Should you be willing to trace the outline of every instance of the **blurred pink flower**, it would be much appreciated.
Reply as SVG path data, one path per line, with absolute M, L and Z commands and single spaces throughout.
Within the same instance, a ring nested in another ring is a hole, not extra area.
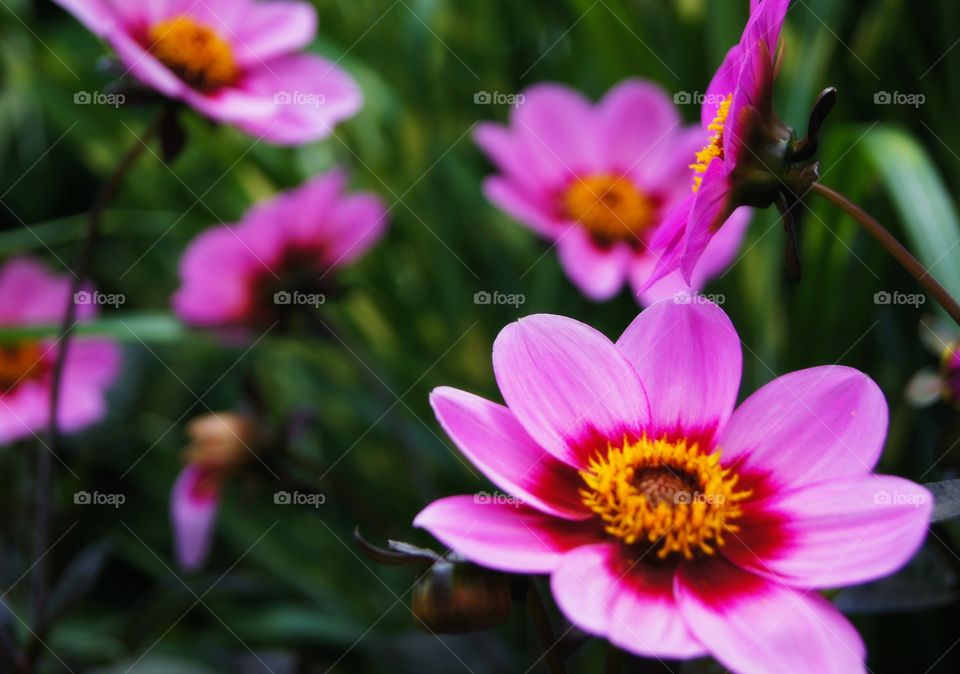
M 226 412 L 205 414 L 192 420 L 186 428 L 191 443 L 185 449 L 187 464 L 174 483 L 170 500 L 170 515 L 174 538 L 174 548 L 179 566 L 187 571 L 195 571 L 203 565 L 210 551 L 219 507 L 221 489 L 224 481 L 247 462 L 258 445 L 259 434 L 254 420 L 241 414 Z
M 280 195 L 251 209 L 240 224 L 215 227 L 202 233 L 190 245 L 180 263 L 181 286 L 173 298 L 174 309 L 185 322 L 206 326 L 264 325 L 274 321 L 287 304 L 300 304 L 312 297 L 322 301 L 333 281 L 332 274 L 364 253 L 383 235 L 388 213 L 380 199 L 369 193 L 344 194 L 346 175 L 338 169 L 314 178 L 295 190 Z
M 49 423 L 52 374 L 58 351 L 55 339 L 26 337 L 0 343 L 0 443 L 7 443 L 44 432 Z M 67 432 L 75 432 L 100 420 L 107 412 L 106 393 L 119 371 L 121 356 L 119 346 L 108 340 L 78 337 L 71 341 L 64 367 L 58 419 L 60 428 Z M 0 329 L 31 326 L 44 327 L 59 326 L 70 300 L 70 278 L 51 274 L 39 261 L 22 257 L 9 260 L 0 267 Z M 85 290 L 78 299 L 78 320 L 93 318 L 95 311 L 91 293 Z
M 317 23 L 316 10 L 307 2 L 292 1 L 262 2 L 251 0 L 154 0 L 149 2 L 128 0 L 55 0 L 111 45 L 128 73 L 164 96 L 184 102 L 212 120 L 236 126 L 250 134 L 278 144 L 294 145 L 322 139 L 330 134 L 337 123 L 354 115 L 362 105 L 362 94 L 353 79 L 333 63 L 315 54 L 299 53 L 315 38 Z
M 892 573 L 908 561 L 924 540 L 933 500 L 925 489 L 902 478 L 872 474 L 887 433 L 887 407 L 879 387 L 863 373 L 837 365 L 788 373 L 760 389 L 735 409 L 743 359 L 739 337 L 724 312 L 711 303 L 659 303 L 643 312 L 615 344 L 590 327 L 564 317 L 537 314 L 505 328 L 493 347 L 494 372 L 506 407 L 456 389 L 438 388 L 430 399 L 441 424 L 466 457 L 510 498 L 449 497 L 430 504 L 414 520 L 446 545 L 478 564 L 513 573 L 550 574 L 553 596 L 570 622 L 635 654 L 666 658 L 690 658 L 710 654 L 734 672 L 847 674 L 864 671 L 864 647 L 855 629 L 816 590 L 864 582 Z
M 765 156 L 764 142 L 785 145 L 789 138 L 773 115 L 772 94 L 777 46 L 790 0 L 751 0 L 751 14 L 739 43 L 730 49 L 707 89 L 701 112 L 703 148 L 694 155 L 692 190 L 670 215 L 651 246 L 662 250 L 660 263 L 652 276 L 653 280 L 679 268 L 686 279 L 692 278 L 699 260 L 736 208 L 751 198 L 743 186 L 748 180 L 772 180 L 776 160 Z
M 702 143 L 701 129 L 685 127 L 669 96 L 653 83 L 630 79 L 616 86 L 595 106 L 574 90 L 555 84 L 541 84 L 524 91 L 517 107 L 511 112 L 509 128 L 489 123 L 479 125 L 474 138 L 501 173 L 486 180 L 485 193 L 492 202 L 537 233 L 555 242 L 560 262 L 572 282 L 589 298 L 603 301 L 617 294 L 628 280 L 644 305 L 678 292 L 696 290 L 730 264 L 740 244 L 749 217 L 748 210 L 737 214 L 710 248 L 689 285 L 677 274 L 642 292 L 657 258 L 647 247 L 663 225 L 666 214 L 690 192 L 690 158 Z

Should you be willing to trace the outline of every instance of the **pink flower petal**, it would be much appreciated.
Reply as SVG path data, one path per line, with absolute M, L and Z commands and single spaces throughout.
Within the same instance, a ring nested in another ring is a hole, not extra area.
M 617 243 L 603 249 L 596 244 L 585 230 L 578 226 L 572 226 L 558 238 L 557 249 L 560 262 L 568 276 L 583 294 L 595 301 L 605 301 L 610 299 L 622 289 L 626 281 L 631 252 L 625 244 Z
M 893 573 L 910 560 L 924 540 L 933 506 L 933 496 L 923 487 L 898 477 L 869 475 L 831 480 L 773 496 L 756 505 L 748 504 L 752 512 L 742 521 L 742 529 L 724 549 L 724 553 L 740 566 L 758 573 L 779 577 L 786 583 L 805 588 L 828 588 L 867 582 Z M 771 549 L 771 540 L 779 540 L 780 544 Z
M 648 395 L 652 416 L 651 431 L 654 437 L 666 436 L 701 442 L 704 448 L 710 447 L 715 434 L 730 416 L 736 403 L 742 368 L 742 352 L 738 334 L 723 310 L 708 301 L 696 301 L 684 304 L 668 300 L 644 310 L 632 323 L 617 342 L 617 347 L 633 364 Z
M 247 120 L 238 120 L 235 124 L 250 134 L 276 144 L 286 145 L 307 143 L 323 139 L 331 134 L 336 124 L 355 115 L 362 108 L 363 98 L 362 93 L 355 81 L 336 64 L 314 54 L 295 54 L 271 60 L 268 66 L 253 67 L 237 88 L 242 92 L 272 106 L 273 114 L 265 118 L 258 115 Z M 227 111 L 210 110 L 211 117 Z
M 106 394 L 120 372 L 122 356 L 119 346 L 115 343 L 106 340 L 85 338 L 78 340 L 70 345 L 65 363 L 60 403 L 58 407 L 58 419 L 62 429 L 67 432 L 76 432 L 102 419 L 108 411 Z M 49 401 L 45 407 L 49 410 Z
M 557 217 L 557 209 L 544 198 L 530 193 L 520 184 L 499 176 L 495 176 L 486 179 L 483 184 L 483 191 L 488 200 L 513 218 L 529 227 L 538 234 L 555 238 L 559 235 L 561 229 L 569 226 L 567 222 Z
M 352 263 L 369 250 L 383 236 L 387 225 L 388 215 L 385 204 L 374 194 L 362 193 L 344 197 L 329 216 L 330 228 L 330 238 L 327 243 L 328 262 L 331 266 L 338 267 Z
M 226 37 L 233 43 L 237 62 L 243 66 L 267 62 L 273 58 L 297 51 L 309 45 L 317 32 L 317 10 L 307 2 L 280 0 L 269 2 L 259 2 L 251 4 L 241 15 L 237 24 Z
M 413 525 L 426 529 L 445 545 L 477 564 L 502 571 L 522 573 L 548 573 L 557 567 L 565 552 L 580 546 L 597 542 L 601 536 L 587 525 L 551 517 L 531 508 L 518 504 L 480 502 L 481 496 L 454 496 L 435 501 L 417 515 Z
M 708 131 L 708 127 L 716 117 L 721 103 L 735 91 L 738 76 L 744 61 L 744 53 L 739 44 L 730 49 L 712 79 L 706 91 L 701 111 L 701 125 L 706 133 L 713 133 Z M 704 135 L 705 143 L 709 136 Z
M 548 178 L 537 171 L 530 161 L 523 142 L 509 129 L 500 125 L 491 123 L 482 123 L 477 125 L 473 135 L 474 141 L 511 184 L 516 184 L 516 188 L 528 194 L 540 194 L 554 187 Z
M 494 483 L 503 490 L 545 513 L 566 519 L 583 520 L 591 516 L 579 497 L 578 492 L 584 483 L 574 470 L 547 453 L 534 442 L 507 408 L 471 394 L 442 386 L 432 393 L 430 399 L 438 420 L 463 454 Z
M 194 571 L 202 566 L 210 550 L 220 500 L 216 493 L 203 492 L 199 485 L 204 473 L 195 465 L 188 465 L 180 474 L 175 482 L 171 493 L 170 514 L 174 537 L 174 544 L 177 560 L 180 567 L 187 571 Z
M 550 315 L 534 315 L 504 328 L 495 342 L 493 356 L 496 379 L 509 408 L 536 442 L 556 457 L 577 468 L 586 467 L 593 452 L 611 442 L 620 444 L 626 436 L 639 436 L 648 425 L 650 416 L 646 394 L 632 365 L 605 336 L 588 326 L 568 318 Z
M 57 4 L 63 7 L 71 13 L 92 32 L 97 35 L 103 35 L 112 29 L 115 24 L 115 13 L 112 7 L 103 0 L 52 0 Z
M 887 407 L 882 392 L 870 378 L 857 370 L 840 366 L 825 366 L 795 372 L 779 377 L 753 394 L 735 411 L 719 439 L 726 465 L 734 465 L 738 472 L 763 476 L 773 490 L 793 488 L 828 479 L 865 475 L 874 467 L 881 453 L 887 427 Z
M 517 138 L 524 143 L 527 160 L 547 177 L 550 184 L 564 183 L 573 176 L 599 172 L 604 169 L 595 135 L 592 104 L 578 92 L 565 86 L 551 83 L 533 85 L 523 92 L 524 99 L 511 116 L 511 125 Z
M 691 282 L 693 271 L 711 240 L 732 213 L 730 185 L 724 171 L 724 162 L 715 159 L 708 166 L 692 206 L 686 229 L 683 252 L 680 262 L 680 269 L 685 280 Z
M 691 283 L 687 284 L 678 270 L 651 285 L 647 282 L 656 263 L 656 255 L 648 252 L 641 258 L 637 259 L 631 267 L 631 284 L 642 305 L 650 306 L 661 300 L 671 299 L 679 295 L 689 295 L 703 289 L 709 280 L 727 270 L 738 253 L 751 218 L 751 209 L 744 207 L 737 209 L 711 240 L 693 271 Z
M 15 257 L 6 261 L 0 268 L 0 325 L 36 325 L 59 326 L 66 312 L 71 284 L 69 277 L 55 275 L 40 261 L 27 257 Z M 94 309 L 93 305 L 86 304 L 78 307 L 81 318 L 87 318 L 93 315 Z
M 633 170 L 640 162 L 650 175 L 655 174 L 661 163 L 659 159 L 670 152 L 673 138 L 683 130 L 679 113 L 667 93 L 658 85 L 641 80 L 631 79 L 619 84 L 609 91 L 598 105 L 596 127 L 599 147 L 603 148 L 605 169 L 613 174 L 624 175 Z
M 641 656 L 683 659 L 705 655 L 705 650 L 687 628 L 673 597 L 673 569 L 625 559 L 618 544 L 607 543 L 580 547 L 566 554 L 551 577 L 552 592 L 560 609 L 573 624 L 593 634 L 607 638 L 614 645 Z
M 759 578 L 715 557 L 701 564 L 684 564 L 679 567 L 675 590 L 678 604 L 686 623 L 695 636 L 726 667 L 740 674 L 812 674 L 852 674 L 865 671 L 865 648 L 855 629 L 832 605 L 815 593 L 802 594 L 776 582 Z

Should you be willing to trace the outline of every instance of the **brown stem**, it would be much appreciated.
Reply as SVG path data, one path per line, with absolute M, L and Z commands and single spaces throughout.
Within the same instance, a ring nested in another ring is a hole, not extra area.
M 911 253 L 876 220 L 862 209 L 844 196 L 820 183 L 814 183 L 810 189 L 840 208 L 856 221 L 870 234 L 925 288 L 953 319 L 960 326 L 960 306 L 950 294 Z
M 531 620 L 534 626 L 543 653 L 543 657 L 551 674 L 566 674 L 565 666 L 560 659 L 555 647 L 559 641 L 555 636 L 545 608 L 534 580 L 529 579 L 526 602 Z
M 64 366 L 77 316 L 75 296 L 81 289 L 92 258 L 103 212 L 119 190 L 127 174 L 147 147 L 149 140 L 159 131 L 167 111 L 165 110 L 130 148 L 97 194 L 88 215 L 86 231 L 70 288 L 65 315 L 58 334 L 56 355 L 52 371 L 48 436 L 49 440 L 45 450 L 38 453 L 35 489 L 35 534 L 34 557 L 37 561 L 32 573 L 31 600 L 33 630 L 39 642 L 46 628 L 45 607 L 49 586 L 49 575 L 45 554 L 49 545 L 52 513 L 52 486 L 53 460 L 60 448 L 61 441 L 58 425 L 58 411 L 61 398 Z

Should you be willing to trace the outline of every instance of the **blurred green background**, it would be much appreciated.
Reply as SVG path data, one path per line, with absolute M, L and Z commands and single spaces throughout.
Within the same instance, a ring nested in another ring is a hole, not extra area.
M 413 571 L 380 567 L 358 556 L 350 537 L 356 525 L 374 542 L 392 538 L 437 545 L 409 525 L 422 506 L 439 496 L 491 488 L 457 454 L 432 417 L 426 395 L 442 383 L 496 398 L 489 353 L 498 330 L 519 315 L 544 311 L 574 316 L 615 337 L 639 312 L 628 292 L 602 306 L 584 300 L 567 280 L 546 245 L 485 202 L 479 184 L 491 169 L 469 138 L 478 120 L 506 120 L 509 107 L 473 103 L 479 91 L 515 93 L 541 80 L 563 81 L 595 99 L 626 76 L 654 79 L 669 92 L 703 91 L 726 49 L 740 37 L 748 0 L 320 0 L 321 30 L 312 50 L 341 60 L 367 96 L 364 111 L 325 142 L 294 150 L 272 148 L 188 114 L 189 146 L 169 167 L 149 155 L 136 166 L 107 215 L 92 274 L 100 291 L 126 294 L 122 309 L 104 308 L 101 329 L 125 343 L 126 366 L 107 421 L 69 440 L 66 460 L 80 480 L 58 467 L 54 547 L 47 559 L 60 582 L 57 597 L 67 608 L 47 638 L 42 671 L 141 672 L 507 672 L 544 671 L 536 640 L 519 604 L 504 627 L 468 635 L 438 638 L 418 631 L 407 607 Z M 801 131 L 817 91 L 832 84 L 841 92 L 822 149 L 824 182 L 862 203 L 912 248 L 955 295 L 960 295 L 960 232 L 954 195 L 960 182 L 960 6 L 953 0 L 795 0 L 787 18 L 785 59 L 776 94 L 779 115 Z M 757 213 L 740 261 L 707 291 L 721 294 L 745 345 L 744 395 L 787 370 L 834 362 L 860 368 L 879 381 L 891 405 L 891 429 L 881 469 L 925 482 L 955 477 L 960 461 L 956 412 L 945 404 L 917 413 L 902 396 L 909 376 L 936 361 L 918 342 L 919 319 L 934 307 L 876 306 L 876 291 L 919 292 L 914 283 L 874 242 L 830 207 L 811 199 L 801 228 L 804 280 L 796 286 L 783 274 L 783 235 L 774 212 Z M 72 264 L 91 196 L 152 116 L 151 109 L 74 105 L 76 91 L 105 91 L 111 80 L 100 66 L 107 49 L 66 13 L 49 2 L 0 1 L 0 257 L 31 253 L 62 269 L 53 253 Z M 236 221 L 252 203 L 334 165 L 349 166 L 353 186 L 378 192 L 391 208 L 391 228 L 383 242 L 342 277 L 347 291 L 323 310 L 347 343 L 305 334 L 269 335 L 249 351 L 180 327 L 168 312 L 180 254 L 193 236 L 210 225 Z M 938 527 L 917 562 L 898 577 L 868 592 L 848 591 L 837 597 L 865 637 L 873 672 L 955 672 L 960 664 L 956 579 L 960 531 Z M 173 566 L 167 509 L 169 488 L 179 470 L 184 424 L 196 414 L 241 406 L 253 395 L 263 402 L 266 418 L 278 429 L 296 416 L 299 430 L 241 473 L 228 485 L 211 559 L 201 573 L 183 577 Z M 32 639 L 18 617 L 29 615 L 28 581 L 17 581 L 31 565 L 33 441 L 0 448 L 0 583 L 4 592 L 0 618 L 22 644 Z M 81 489 L 127 495 L 119 509 L 74 506 L 71 494 Z M 280 489 L 322 492 L 328 497 L 320 509 L 273 504 Z M 601 671 L 605 646 L 593 641 L 571 658 L 570 672 Z M 525 294 L 521 309 L 473 304 L 480 290 Z M 879 91 L 924 94 L 922 107 L 875 104 Z M 713 671 L 708 663 L 692 663 L 682 671 Z M 682 112 L 694 124 L 700 111 L 690 104 Z

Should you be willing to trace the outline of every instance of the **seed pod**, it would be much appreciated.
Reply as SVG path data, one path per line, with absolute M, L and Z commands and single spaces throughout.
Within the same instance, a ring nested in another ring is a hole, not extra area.
M 472 564 L 444 560 L 436 562 L 414 587 L 412 598 L 412 609 L 420 627 L 436 633 L 457 634 L 488 629 L 504 622 L 509 616 L 512 600 L 507 576 Z

